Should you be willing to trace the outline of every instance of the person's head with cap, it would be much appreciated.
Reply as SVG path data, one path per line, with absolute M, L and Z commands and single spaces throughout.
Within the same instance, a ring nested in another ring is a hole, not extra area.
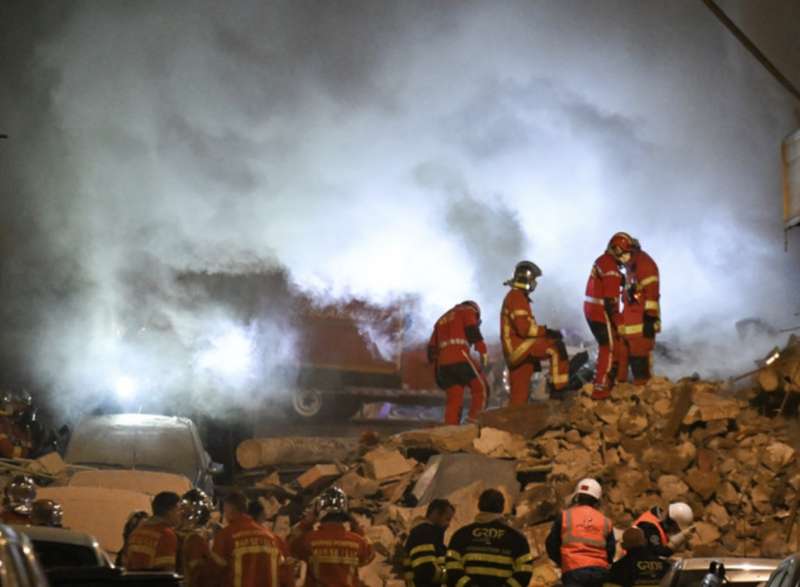
M 622 548 L 627 551 L 630 551 L 638 548 L 642 548 L 646 546 L 646 538 L 643 530 L 638 527 L 632 527 L 625 530 L 622 536 Z
M 576 505 L 585 505 L 595 507 L 598 505 L 602 497 L 602 488 L 597 480 L 590 478 L 586 478 L 579 481 L 573 494 L 572 503 Z

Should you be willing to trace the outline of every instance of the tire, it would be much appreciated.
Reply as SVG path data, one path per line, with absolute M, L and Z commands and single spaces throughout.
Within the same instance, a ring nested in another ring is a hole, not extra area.
M 361 407 L 361 402 L 355 398 L 325 393 L 317 389 L 299 389 L 292 392 L 289 408 L 290 415 L 299 421 L 314 422 L 332 419 L 339 420 L 346 420 L 353 416 Z

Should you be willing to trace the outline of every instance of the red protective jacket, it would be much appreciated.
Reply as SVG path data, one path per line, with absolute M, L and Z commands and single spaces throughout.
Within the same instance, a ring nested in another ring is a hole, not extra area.
M 612 255 L 606 252 L 594 262 L 586 287 L 586 296 L 584 306 L 585 317 L 590 321 L 603 323 L 610 322 L 615 325 L 619 311 L 619 304 L 622 285 L 622 276 L 617 262 Z
M 659 271 L 655 262 L 648 254 L 640 250 L 634 253 L 629 264 L 628 271 L 629 280 L 624 297 L 625 306 L 623 314 L 623 324 L 619 329 L 621 334 L 629 338 L 642 336 L 644 318 L 645 314 L 657 320 L 655 330 L 660 332 L 660 294 Z
M 546 337 L 546 326 L 537 324 L 533 315 L 529 298 L 526 292 L 517 288 L 512 288 L 505 297 L 501 313 L 501 335 L 504 355 L 507 363 L 510 367 L 516 366 L 537 340 Z
M 483 355 L 487 354 L 487 348 L 480 330 L 480 318 L 474 308 L 465 304 L 461 304 L 454 307 L 443 315 L 436 323 L 428 345 L 428 361 L 435 362 L 439 365 L 449 365 L 468 361 L 470 346 L 474 347 L 479 354 Z
M 304 561 L 308 564 L 306 587 L 360 587 L 358 569 L 368 564 L 374 556 L 372 547 L 368 540 L 359 533 L 347 530 L 343 523 L 331 522 L 322 522 L 316 530 L 302 521 L 294 538 L 290 540 L 290 553 L 296 558 Z
M 176 565 L 177 549 L 178 540 L 175 532 L 166 522 L 155 516 L 140 524 L 129 537 L 125 555 L 124 566 L 130 570 L 174 570 Z
M 290 579 L 291 569 L 286 565 L 287 547 L 282 539 L 257 523 L 249 515 L 243 515 L 222 529 L 215 537 L 211 554 L 213 561 L 224 569 L 223 587 L 274 587 L 291 585 Z

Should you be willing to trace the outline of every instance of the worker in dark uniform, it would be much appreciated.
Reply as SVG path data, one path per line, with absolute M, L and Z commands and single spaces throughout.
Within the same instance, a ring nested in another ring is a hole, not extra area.
M 656 554 L 648 545 L 644 531 L 638 527 L 631 527 L 624 532 L 622 538 L 622 547 L 626 552 L 625 556 L 612 565 L 605 583 L 605 587 L 615 586 L 626 587 L 656 586 L 669 569 L 669 562 Z
M 444 535 L 451 521 L 455 511 L 454 507 L 447 499 L 435 499 L 429 504 L 425 518 L 413 527 L 405 544 L 404 576 L 407 587 L 439 587 L 446 582 L 445 566 L 446 548 L 444 541 Z
M 529 545 L 525 536 L 505 523 L 503 519 L 505 500 L 501 492 L 490 489 L 483 492 L 479 499 L 479 513 L 474 523 L 463 527 L 454 534 L 448 548 L 446 566 L 448 587 L 527 587 L 532 577 L 532 558 Z

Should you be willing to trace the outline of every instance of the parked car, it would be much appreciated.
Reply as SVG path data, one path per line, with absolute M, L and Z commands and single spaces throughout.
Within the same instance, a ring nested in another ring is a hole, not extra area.
M 224 472 L 224 467 L 220 464 L 213 462 L 203 446 L 194 423 L 187 418 L 139 414 L 113 414 L 87 417 L 80 422 L 72 434 L 65 452 L 65 461 L 70 464 L 110 469 L 135 469 L 151 471 L 161 471 L 185 476 L 195 486 L 213 496 L 214 490 L 213 476 Z
M 746 558 L 742 557 L 719 557 L 717 558 L 687 558 L 676 561 L 660 583 L 660 587 L 699 587 L 709 570 L 710 564 L 717 560 L 724 565 L 726 572 L 726 584 L 735 587 L 756 587 L 767 580 L 780 563 L 779 559 Z
M 783 560 L 773 572 L 769 578 L 766 587 L 800 587 L 800 555 L 794 554 Z
M 19 587 L 48 587 L 48 581 L 39 562 L 35 556 L 33 547 L 28 537 L 18 533 L 10 526 L 0 525 L 0 585 Z
M 95 538 L 87 534 L 66 529 L 38 526 L 11 526 L 17 533 L 27 536 L 31 542 L 37 558 L 45 570 L 62 567 L 109 567 L 113 566 L 112 562 Z

